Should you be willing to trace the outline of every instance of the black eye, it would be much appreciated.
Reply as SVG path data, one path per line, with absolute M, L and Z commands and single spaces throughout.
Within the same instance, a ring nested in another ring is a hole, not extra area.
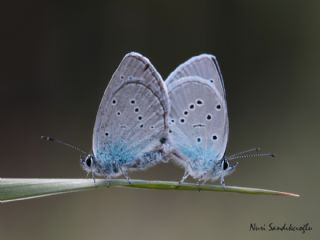
M 88 157 L 86 160 L 86 165 L 89 167 L 91 167 L 92 161 L 91 157 Z
M 223 162 L 223 170 L 226 170 L 228 167 L 228 162 L 224 161 Z

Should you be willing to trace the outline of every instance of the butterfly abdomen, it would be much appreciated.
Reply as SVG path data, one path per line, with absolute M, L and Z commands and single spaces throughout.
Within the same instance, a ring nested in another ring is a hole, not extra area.
M 158 150 L 151 151 L 149 152 L 143 153 L 139 159 L 134 159 L 136 160 L 132 161 L 132 164 L 128 164 L 128 166 L 126 167 L 133 169 L 144 169 L 153 166 L 162 161 L 164 161 L 165 155 L 164 151 L 160 149 Z

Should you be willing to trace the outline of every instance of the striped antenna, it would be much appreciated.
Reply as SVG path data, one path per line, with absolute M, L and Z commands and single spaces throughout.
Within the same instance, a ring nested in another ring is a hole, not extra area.
M 68 147 L 73 149 L 86 155 L 87 155 L 87 153 L 78 147 L 75 146 L 70 144 L 54 138 L 49 136 L 41 136 L 41 139 L 47 141 L 60 144 Z

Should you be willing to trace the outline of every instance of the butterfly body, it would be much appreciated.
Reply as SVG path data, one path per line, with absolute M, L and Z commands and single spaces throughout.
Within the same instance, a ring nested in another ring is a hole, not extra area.
M 171 106 L 169 115 L 170 137 L 173 148 L 172 156 L 178 164 L 182 164 L 186 172 L 185 177 L 189 175 L 200 181 L 214 180 L 221 178 L 222 183 L 224 177 L 234 171 L 235 167 L 230 165 L 225 158 L 225 151 L 228 139 L 229 127 L 226 99 L 223 81 L 218 65 L 213 55 L 204 54 L 192 58 L 178 67 L 168 78 L 166 82 L 168 89 L 170 104 Z

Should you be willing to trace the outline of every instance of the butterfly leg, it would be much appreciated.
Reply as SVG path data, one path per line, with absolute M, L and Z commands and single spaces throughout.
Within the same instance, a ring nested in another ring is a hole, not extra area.
M 131 181 L 128 175 L 125 175 L 126 178 L 129 184 L 131 184 Z
M 111 177 L 107 175 L 106 177 L 107 183 L 108 181 L 108 187 L 107 185 L 108 189 L 111 185 Z
M 95 177 L 93 173 L 94 172 L 92 172 L 88 172 L 86 176 L 86 178 L 89 178 L 90 173 L 91 173 L 92 177 L 92 178 L 95 184 Z
M 130 179 L 128 175 L 128 171 L 127 170 L 123 170 L 120 166 L 120 170 L 122 174 L 127 180 L 130 185 L 131 183 Z
M 92 178 L 94 182 L 94 185 L 96 183 L 96 179 L 93 171 L 91 172 L 92 174 Z
M 200 185 L 202 185 L 206 184 L 206 183 L 209 179 L 210 178 L 206 178 L 204 173 L 203 175 L 200 175 L 202 176 L 198 179 L 197 183 L 199 188 L 198 190 L 200 193 L 201 188 L 200 190 Z
M 183 176 L 179 182 L 179 184 L 182 184 L 189 176 L 189 174 L 186 170 Z
M 221 176 L 220 180 L 220 184 L 221 184 L 224 189 L 225 187 L 225 183 L 224 176 Z
M 202 183 L 201 184 L 202 179 L 200 179 L 202 178 L 198 179 L 197 183 L 198 187 L 198 192 L 202 191 L 201 190 L 200 187 Z

